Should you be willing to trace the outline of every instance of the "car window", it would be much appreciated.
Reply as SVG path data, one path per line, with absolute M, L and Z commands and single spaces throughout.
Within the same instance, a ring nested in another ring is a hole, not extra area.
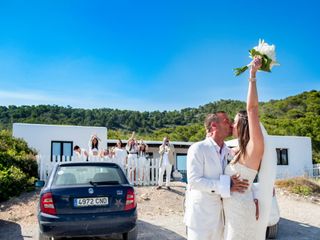
M 127 183 L 120 169 L 112 166 L 94 166 L 90 165 L 82 166 L 75 166 L 71 165 L 69 166 L 60 166 L 55 173 L 54 179 L 52 185 L 58 186 L 65 185 L 79 185 L 97 183 L 104 183 L 123 184 Z

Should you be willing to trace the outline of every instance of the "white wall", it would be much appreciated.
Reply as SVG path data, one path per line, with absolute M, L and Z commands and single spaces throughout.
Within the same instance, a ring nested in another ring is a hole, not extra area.
M 99 148 L 107 148 L 107 128 L 103 127 L 94 127 L 78 126 L 56 125 L 33 124 L 15 123 L 13 125 L 13 136 L 17 138 L 22 138 L 27 142 L 29 146 L 37 150 L 40 155 L 51 155 L 51 141 L 73 141 L 73 146 L 78 145 L 82 148 L 88 149 L 88 143 L 91 135 L 96 134 L 102 141 L 102 143 L 99 143 Z
M 278 179 L 302 176 L 306 174 L 306 172 L 310 172 L 313 167 L 312 160 L 312 151 L 311 138 L 307 137 L 289 136 L 277 136 L 269 135 L 272 142 L 272 150 L 275 152 L 273 161 L 277 161 L 276 148 L 283 148 L 288 149 L 288 165 L 277 165 L 277 171 L 276 178 Z M 238 145 L 237 139 L 232 139 L 234 140 L 227 141 L 227 145 L 233 147 Z
M 277 178 L 285 178 L 299 176 L 303 176 L 306 172 L 306 170 L 310 170 L 313 166 L 312 161 L 312 150 L 311 139 L 308 137 L 286 136 L 270 136 L 272 140 L 273 144 L 275 148 L 288 148 L 288 165 L 277 165 Z

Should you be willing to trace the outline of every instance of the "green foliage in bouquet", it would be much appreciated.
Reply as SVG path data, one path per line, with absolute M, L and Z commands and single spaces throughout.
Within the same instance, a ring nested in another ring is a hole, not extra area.
M 267 55 L 263 54 L 262 54 L 258 51 L 254 50 L 256 49 L 253 49 L 249 50 L 250 55 L 252 59 L 256 56 L 260 56 L 262 60 L 262 65 L 259 70 L 267 72 L 271 72 L 271 67 L 272 59 L 270 59 Z M 250 65 L 249 65 L 237 68 L 234 69 L 234 72 L 237 77 L 238 76 L 244 72 L 248 69 Z

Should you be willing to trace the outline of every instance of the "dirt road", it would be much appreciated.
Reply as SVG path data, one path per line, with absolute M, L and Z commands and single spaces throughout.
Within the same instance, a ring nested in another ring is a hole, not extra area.
M 183 217 L 183 207 L 184 185 L 177 182 L 171 191 L 165 190 L 157 190 L 153 187 L 140 187 L 136 188 L 138 204 L 138 209 L 139 219 L 138 223 L 139 231 L 139 239 L 144 240 L 158 239 L 179 240 L 186 239 L 185 231 L 185 227 L 182 221 Z M 320 239 L 320 205 L 302 200 L 298 200 L 284 195 L 278 194 L 278 201 L 280 208 L 281 216 L 278 239 L 289 240 Z M 37 233 L 36 206 L 38 197 L 35 191 L 30 193 L 26 193 L 17 198 L 11 200 L 0 204 L 0 239 L 7 240 L 27 240 L 36 239 Z M 118 239 L 122 239 L 118 236 L 112 236 L 109 240 Z

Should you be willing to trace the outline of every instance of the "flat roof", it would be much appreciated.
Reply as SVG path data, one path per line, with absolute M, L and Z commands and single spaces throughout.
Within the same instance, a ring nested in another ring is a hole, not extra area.
M 173 145 L 190 146 L 194 143 L 192 142 L 185 142 L 175 141 L 171 141 L 169 142 L 173 144 Z M 143 140 L 144 142 L 145 143 L 149 145 L 160 145 L 164 142 L 162 141 L 157 141 L 147 140 Z M 114 143 L 114 144 L 119 140 L 117 139 L 106 139 L 107 143 Z M 122 143 L 126 143 L 129 141 L 127 140 L 122 140 L 121 138 Z
M 49 127 L 64 127 L 81 128 L 88 128 L 93 129 L 91 128 L 102 129 L 108 129 L 105 127 L 89 126 L 70 125 L 60 125 L 56 124 L 58 125 L 50 124 L 43 124 L 27 123 L 13 123 L 13 126 L 17 125 L 18 126 L 32 126 Z

